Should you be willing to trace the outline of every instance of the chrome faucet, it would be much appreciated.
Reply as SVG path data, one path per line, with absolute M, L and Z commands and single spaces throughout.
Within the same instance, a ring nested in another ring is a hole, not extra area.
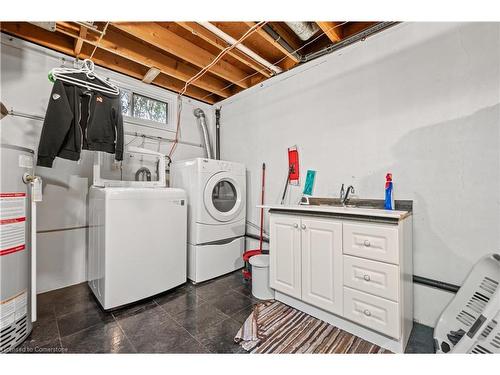
M 344 206 L 348 203 L 350 194 L 355 194 L 355 190 L 353 186 L 351 185 L 346 188 L 348 189 L 344 189 L 344 184 L 342 184 L 340 192 L 340 201 Z

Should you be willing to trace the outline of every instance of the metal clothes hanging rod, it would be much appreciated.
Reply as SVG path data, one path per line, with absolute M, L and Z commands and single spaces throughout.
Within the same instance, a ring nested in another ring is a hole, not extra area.
M 172 139 L 166 138 L 159 136 L 155 136 L 147 135 L 142 133 L 134 132 L 124 132 L 125 135 L 132 136 L 149 139 L 157 141 L 166 142 L 174 142 L 174 140 Z M 203 148 L 203 145 L 197 143 L 185 141 L 178 141 L 178 143 L 192 146 L 197 147 Z M 137 125 L 141 125 L 140 124 L 129 122 L 129 123 Z
M 139 137 L 153 140 L 163 142 L 174 142 L 174 139 L 166 138 L 165 137 L 148 135 L 143 133 L 135 132 L 131 132 L 125 131 L 124 133 L 125 135 Z M 44 121 L 44 116 L 26 113 L 20 112 L 12 109 L 7 112 L 9 116 L 19 117 L 31 119 L 39 121 Z M 183 141 L 179 140 L 178 143 L 187 145 L 195 147 L 203 148 L 202 144 L 187 141 Z M 124 119 L 124 123 L 134 125 L 141 126 L 145 126 L 138 122 L 133 121 Z M 149 126 L 148 127 L 161 130 L 150 126 Z

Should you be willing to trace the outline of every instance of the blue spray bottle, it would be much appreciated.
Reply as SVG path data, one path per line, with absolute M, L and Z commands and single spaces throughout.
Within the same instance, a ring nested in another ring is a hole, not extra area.
M 388 173 L 386 174 L 385 193 L 385 199 L 384 208 L 388 210 L 394 210 L 393 186 L 392 177 L 392 173 Z

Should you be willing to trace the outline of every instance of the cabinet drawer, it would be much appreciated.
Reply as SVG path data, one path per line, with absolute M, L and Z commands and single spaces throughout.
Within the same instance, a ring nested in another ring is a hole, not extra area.
M 344 285 L 361 291 L 369 293 L 398 302 L 399 288 L 399 267 L 395 265 L 344 255 L 343 257 L 344 273 Z
M 388 300 L 352 289 L 348 287 L 344 287 L 344 317 L 379 332 L 399 340 L 400 334 L 399 304 Z
M 371 224 L 343 223 L 343 252 L 346 254 L 391 263 L 398 264 L 399 260 L 398 243 L 398 230 L 395 226 L 376 224 Z

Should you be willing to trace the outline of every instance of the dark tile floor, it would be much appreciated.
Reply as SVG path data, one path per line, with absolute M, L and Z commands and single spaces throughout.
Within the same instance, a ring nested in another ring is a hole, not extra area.
M 98 305 L 86 283 L 80 284 L 38 295 L 38 319 L 30 336 L 16 351 L 22 353 L 217 353 L 246 353 L 241 347 L 233 342 L 234 336 L 251 311 L 257 300 L 251 296 L 250 287 L 243 282 L 240 270 L 209 282 L 196 285 L 187 283 L 170 291 L 127 307 L 111 312 L 104 312 Z M 407 349 L 408 353 L 432 353 L 432 329 L 416 323 Z

